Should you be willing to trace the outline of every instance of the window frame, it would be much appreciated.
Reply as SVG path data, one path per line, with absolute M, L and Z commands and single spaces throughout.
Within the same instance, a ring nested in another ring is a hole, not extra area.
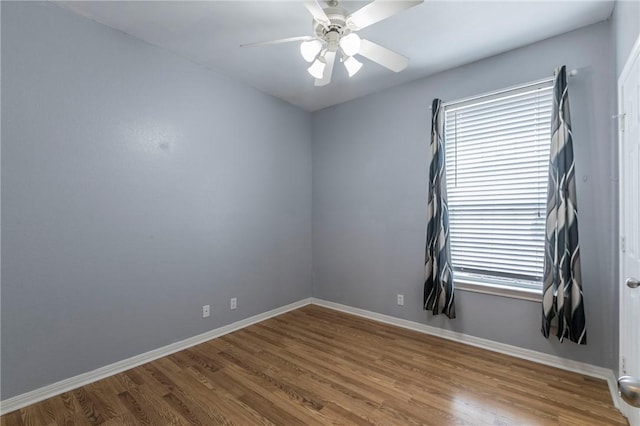
M 490 279 L 484 280 L 466 275 L 461 275 L 453 270 L 454 287 L 459 290 L 525 300 L 537 302 L 541 302 L 543 291 L 543 285 L 538 289 L 508 285 L 507 279 L 503 282 L 499 279 Z M 482 103 L 505 97 L 517 92 L 529 90 L 537 88 L 552 88 L 554 79 L 553 77 L 543 79 L 506 88 L 449 102 L 443 102 L 442 107 L 442 114 L 446 114 L 447 108 L 459 108 L 465 105 L 469 105 L 477 103 Z M 445 136 L 445 144 L 447 143 Z

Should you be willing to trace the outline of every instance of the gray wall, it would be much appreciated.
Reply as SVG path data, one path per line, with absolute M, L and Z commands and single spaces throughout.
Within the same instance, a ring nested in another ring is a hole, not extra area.
M 2 400 L 309 296 L 311 292 L 311 158 L 309 114 L 171 54 L 49 4 L 2 2 L 2 378 Z M 211 304 L 211 318 L 201 319 L 201 305 Z M 238 297 L 238 310 L 229 311 L 229 297 Z
M 2 264 L 1 343 L 1 400 L 300 299 L 311 295 L 311 230 L 313 225 L 313 294 L 317 297 L 527 348 L 608 367 L 617 364 L 617 305 L 615 279 L 616 212 L 614 207 L 615 131 L 608 117 L 613 113 L 614 81 L 638 33 L 638 2 L 617 3 L 612 22 L 596 25 L 309 115 L 280 101 L 163 51 L 49 4 L 2 2 L 1 231 Z M 589 334 L 587 347 L 543 339 L 539 332 L 540 304 L 457 290 L 457 320 L 433 317 L 421 309 L 427 187 L 429 106 L 433 96 L 451 100 L 549 76 L 554 66 L 563 63 L 581 72 L 570 83 L 579 182 L 580 224 Z M 201 319 L 201 305 L 211 303 L 212 317 Z M 405 307 L 395 306 L 396 293 L 406 294 Z M 238 297 L 239 310 L 229 311 L 229 297 Z
M 617 305 L 615 297 L 615 211 L 613 207 L 615 150 L 612 137 L 614 58 L 610 48 L 610 27 L 607 21 L 424 79 L 317 112 L 312 115 L 314 296 L 341 303 L 505 343 L 606 367 L 613 367 L 617 362 Z M 583 273 L 589 344 L 583 347 L 570 342 L 559 344 L 555 338 L 546 341 L 540 333 L 540 303 L 456 290 L 458 319 L 449 320 L 442 315 L 434 317 L 422 309 L 423 268 L 425 240 L 428 163 L 429 107 L 432 99 L 453 100 L 551 76 L 555 66 L 560 64 L 579 69 L 579 75 L 569 81 L 576 160 Z M 396 306 L 397 293 L 405 294 L 405 307 Z
M 640 0 L 624 0 L 622 1 L 616 1 L 611 21 L 613 32 L 613 37 L 616 60 L 616 75 L 619 76 L 625 64 L 627 58 L 635 42 L 640 34 Z

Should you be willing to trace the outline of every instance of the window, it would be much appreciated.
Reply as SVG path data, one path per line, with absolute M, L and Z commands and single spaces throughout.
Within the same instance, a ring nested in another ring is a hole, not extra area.
M 487 292 L 539 299 L 542 290 L 551 117 L 552 109 L 552 81 L 544 81 L 490 95 L 445 105 L 446 174 L 450 225 L 450 240 L 454 280 L 459 288 Z

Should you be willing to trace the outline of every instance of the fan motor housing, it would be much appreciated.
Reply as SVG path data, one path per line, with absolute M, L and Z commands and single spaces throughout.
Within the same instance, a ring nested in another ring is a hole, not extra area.
M 326 28 L 321 24 L 314 20 L 314 31 L 317 37 L 325 41 L 331 46 L 335 44 L 336 46 L 342 36 L 349 34 L 351 31 L 347 28 L 346 21 L 346 17 L 348 13 L 346 10 L 340 7 L 328 7 L 323 9 L 330 21 L 330 25 Z

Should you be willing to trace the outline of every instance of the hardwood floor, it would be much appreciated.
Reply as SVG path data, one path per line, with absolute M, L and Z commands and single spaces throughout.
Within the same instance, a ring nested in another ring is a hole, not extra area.
M 310 305 L 249 327 L 3 416 L 1 425 L 118 425 L 122 424 L 179 425 L 273 424 L 282 425 L 310 424 L 459 425 L 605 425 L 626 424 L 625 418 L 613 407 L 606 382 L 595 379 L 315 306 Z

